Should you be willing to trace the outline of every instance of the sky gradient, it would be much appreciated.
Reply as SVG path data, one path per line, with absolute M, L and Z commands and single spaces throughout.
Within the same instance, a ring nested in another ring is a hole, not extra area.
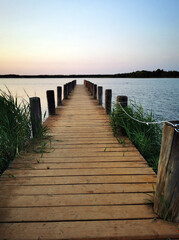
M 116 73 L 129 72 L 139 70 L 155 70 L 159 68 L 166 70 L 179 70 L 179 0 L 0 0 L 0 74 L 7 74 L 11 73 L 20 74 L 65 74 Z

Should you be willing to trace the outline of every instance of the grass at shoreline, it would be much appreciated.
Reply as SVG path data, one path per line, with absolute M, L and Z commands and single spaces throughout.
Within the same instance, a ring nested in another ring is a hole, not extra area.
M 23 150 L 29 147 L 30 144 L 37 141 L 44 136 L 47 130 L 46 127 L 41 126 L 38 136 L 36 140 L 32 139 L 32 129 L 30 117 L 30 107 L 28 103 L 24 101 L 18 104 L 17 97 L 13 97 L 9 90 L 8 93 L 1 91 L 0 94 L 0 176 L 7 167 L 8 167 L 9 163 Z
M 121 134 L 126 135 L 136 147 L 146 160 L 148 162 L 149 166 L 153 168 L 153 169 L 157 174 L 158 163 L 160 151 L 161 143 L 162 131 L 159 125 L 154 124 L 148 125 L 137 122 L 133 120 L 127 116 L 119 105 L 117 106 L 115 105 L 112 111 L 111 116 L 111 125 L 113 129 L 114 135 L 118 138 Z M 125 108 L 126 112 L 131 116 L 141 121 L 147 122 L 151 122 L 155 121 L 154 114 L 151 112 L 145 112 L 141 105 L 137 105 L 133 100 L 130 105 Z

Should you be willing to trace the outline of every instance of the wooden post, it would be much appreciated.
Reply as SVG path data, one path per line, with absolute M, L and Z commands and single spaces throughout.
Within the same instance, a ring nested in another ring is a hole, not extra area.
M 53 90 L 49 90 L 46 92 L 47 96 L 48 108 L 49 115 L 55 115 L 55 104 L 54 91 Z
M 38 97 L 34 97 L 30 98 L 30 109 L 31 115 L 32 129 L 33 137 L 37 137 L 38 135 L 39 130 L 41 125 L 42 119 L 41 109 L 40 98 Z
M 97 99 L 97 86 L 98 85 L 94 84 L 93 89 L 93 93 L 94 99 Z
M 105 105 L 106 113 L 109 114 L 111 113 L 111 106 L 112 94 L 112 90 L 110 89 L 106 89 L 105 92 Z
M 98 86 L 98 104 L 101 105 L 102 105 L 102 99 L 103 91 L 103 87 L 102 86 Z
M 93 97 L 93 93 L 94 85 L 95 84 L 91 83 L 91 94 Z
M 157 182 L 155 195 L 154 202 L 154 211 L 161 217 L 173 222 L 179 222 L 179 131 L 175 127 L 165 123 L 163 127 L 162 144 L 160 154 L 158 169 Z M 179 121 L 175 122 L 172 122 L 172 124 L 179 124 Z
M 62 88 L 63 87 L 59 86 L 57 88 L 57 106 L 63 105 L 62 104 Z
M 87 83 L 87 88 L 89 92 L 89 86 L 90 84 L 88 80 Z
M 72 81 L 73 91 L 75 87 L 75 80 Z
M 66 83 L 64 86 L 64 99 L 67 99 L 68 97 L 68 88 Z
M 116 100 L 116 104 L 120 103 L 122 107 L 127 107 L 128 103 L 128 97 L 126 96 L 117 96 Z
M 70 91 L 69 84 L 70 83 L 65 84 L 67 85 L 67 99 L 68 97 L 70 92 L 68 91 Z
M 69 82 L 69 95 L 72 91 L 72 82 Z

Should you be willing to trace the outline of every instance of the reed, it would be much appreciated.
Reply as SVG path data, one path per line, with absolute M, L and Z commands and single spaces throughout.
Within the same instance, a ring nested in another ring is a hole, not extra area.
M 160 151 L 161 143 L 162 131 L 159 125 L 154 124 L 150 125 L 143 124 L 135 121 L 130 118 L 123 112 L 122 108 L 118 105 L 114 104 L 114 106 L 111 115 L 111 125 L 113 129 L 114 134 L 118 139 L 121 135 L 127 135 L 131 141 L 136 147 L 156 173 L 157 173 L 158 163 Z M 152 122 L 156 120 L 154 115 L 152 111 L 148 112 L 144 111 L 144 110 L 141 104 L 137 104 L 135 101 L 131 101 L 129 106 L 125 108 L 126 112 L 131 116 L 141 121 L 148 122 Z
M 2 91 L 0 93 L 0 174 L 2 174 L 4 170 L 8 167 L 9 163 L 24 149 L 29 146 L 29 144 L 33 141 L 32 136 L 32 127 L 30 117 L 30 107 L 28 103 L 24 100 L 19 103 L 17 96 L 13 97 L 10 91 L 8 89 L 7 93 Z M 38 139 L 44 135 L 47 129 L 42 125 L 40 128 Z

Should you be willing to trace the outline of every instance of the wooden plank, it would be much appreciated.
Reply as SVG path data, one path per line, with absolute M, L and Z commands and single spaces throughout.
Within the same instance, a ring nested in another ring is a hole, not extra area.
M 85 162 L 79 163 L 65 163 L 67 162 L 59 163 L 57 159 L 57 163 L 34 163 L 15 163 L 15 162 L 10 164 L 9 169 L 13 168 L 16 169 L 28 169 L 26 168 L 33 169 L 59 169 L 63 168 L 68 169 L 72 168 L 76 169 L 85 168 L 108 168 L 136 168 L 134 167 L 141 168 L 149 166 L 144 162 L 91 162 L 83 163 Z
M 143 193 L 129 193 L 111 194 L 107 193 L 109 194 L 83 194 L 79 195 L 75 194 L 63 195 L 52 195 L 28 196 L 15 196 L 1 195 L 0 198 L 0 206 L 1 208 L 12 207 L 21 207 L 50 207 L 71 206 L 96 206 L 101 205 L 105 206 L 106 205 L 110 206 L 114 205 L 118 205 L 141 204 L 149 204 L 149 201 L 153 199 L 152 196 L 147 195 Z
M 92 162 L 133 162 L 146 162 L 140 155 L 138 156 L 117 156 L 113 157 L 109 156 L 101 157 L 102 156 L 95 157 L 91 156 L 85 157 L 71 157 L 73 158 L 67 157 L 46 157 L 42 156 L 42 158 L 39 154 L 37 155 L 33 154 L 35 155 L 29 155 L 23 156 L 14 160 L 14 163 L 36 163 L 57 163 L 64 162 L 68 163 L 68 162 L 72 163 L 77 162 L 75 163 Z
M 17 208 L 0 208 L 0 222 L 21 222 L 26 221 L 30 222 L 37 221 L 69 221 L 76 220 L 74 221 L 83 220 L 113 220 L 118 219 L 116 220 L 122 219 L 120 220 L 127 219 L 149 219 L 156 218 L 156 215 L 154 214 L 151 206 L 143 205 L 135 205 L 135 207 L 132 205 L 126 205 L 122 206 L 118 205 L 119 206 L 88 206 L 54 207 L 39 207 Z
M 16 177 L 30 177 L 35 176 L 33 177 L 42 176 L 88 176 L 92 176 L 111 175 L 150 175 L 154 174 L 153 170 L 152 169 L 148 167 L 143 167 L 145 168 L 109 168 L 89 169 L 85 168 L 79 169 L 54 169 L 56 170 L 51 169 L 39 170 L 35 170 L 27 169 L 29 170 L 17 169 L 12 169 L 6 170 L 2 176 L 2 179 L 7 176 L 12 174 Z
M 15 177 L 10 177 L 12 176 L 5 178 L 5 177 L 0 179 L 0 184 L 5 185 L 20 185 L 18 184 L 25 185 L 46 185 L 61 184 L 59 185 L 68 184 L 93 184 L 114 183 L 156 183 L 156 175 L 127 175 L 129 176 L 123 175 L 115 175 L 113 176 L 78 176 L 58 177 L 23 177 L 19 178 Z
M 153 185 L 155 188 L 155 184 L 151 183 L 136 183 L 138 184 L 133 183 L 127 184 L 128 183 L 122 184 L 117 184 L 119 183 L 113 184 L 92 184 L 86 183 L 88 184 L 72 185 L 49 185 L 51 186 L 45 185 L 37 185 L 33 186 L 29 185 L 29 186 L 16 185 L 16 187 L 12 186 L 8 186 L 1 184 L 0 187 L 0 191 L 2 195 L 40 195 L 53 194 L 51 195 L 62 194 L 92 194 L 96 193 L 100 194 L 105 193 L 146 193 L 152 193 L 153 191 Z
M 76 239 L 96 239 L 107 240 L 111 239 L 122 240 L 137 239 L 135 240 L 162 239 L 168 239 L 168 237 L 174 239 L 179 239 L 179 233 L 176 226 L 174 224 L 166 222 L 165 223 L 161 220 L 145 219 L 139 220 L 124 220 L 122 221 L 118 220 L 114 221 L 110 220 L 102 221 L 86 221 L 64 222 L 50 222 L 42 223 L 38 222 L 32 223 L 8 223 L 0 225 L 0 239 L 2 240 L 7 239 L 24 240 L 24 236 L 29 240 L 39 239 L 43 240 Z
M 68 151 L 68 149 L 64 150 L 65 149 L 61 149 L 56 150 L 51 150 L 50 152 L 44 153 L 43 154 L 43 158 L 49 158 L 60 157 L 58 158 L 67 157 L 72 157 L 70 158 L 77 157 L 84 157 L 82 158 L 89 157 L 94 157 L 92 158 L 99 157 L 106 157 L 104 156 L 111 157 L 139 157 L 139 153 L 136 151 L 131 152 L 124 150 L 123 152 L 122 150 L 118 152 L 110 152 L 98 151 L 90 152 L 92 151 L 82 151 L 78 152 L 78 150 L 74 150 Z M 41 157 L 41 154 L 34 154 L 33 157 Z M 29 155 L 30 157 L 30 154 Z

